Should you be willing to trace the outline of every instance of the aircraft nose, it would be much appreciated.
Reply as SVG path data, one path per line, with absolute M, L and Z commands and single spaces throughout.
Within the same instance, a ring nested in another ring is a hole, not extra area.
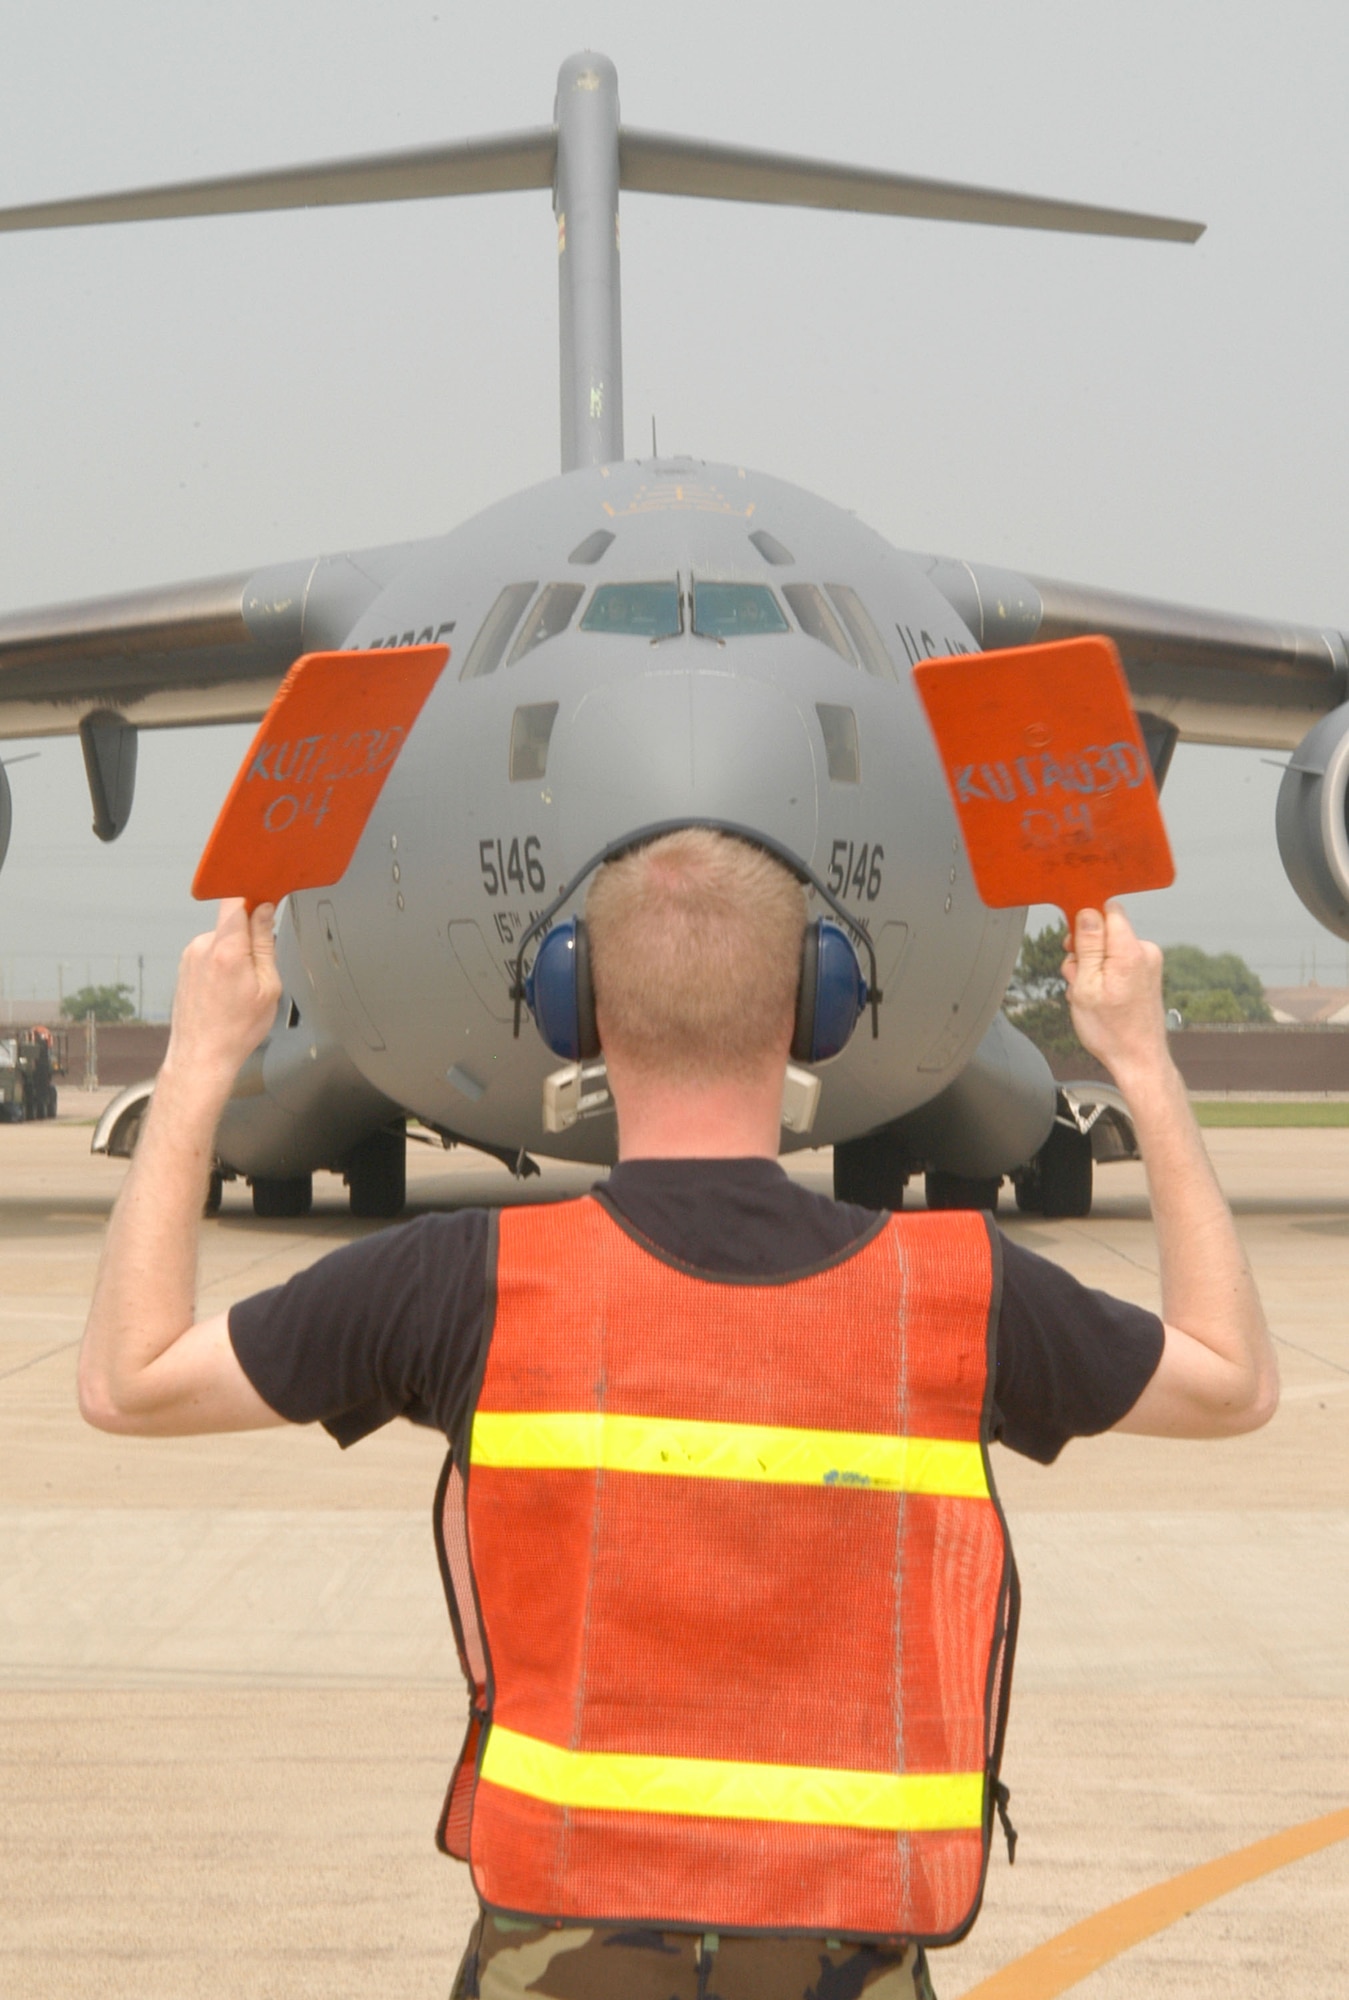
M 783 688 L 767 681 L 706 671 L 685 671 L 630 678 L 592 689 L 580 702 L 550 764 L 569 867 L 574 868 L 604 846 L 639 827 L 684 818 L 729 822 L 761 833 L 808 860 L 813 855 L 817 833 L 816 765 L 811 736 L 797 703 Z

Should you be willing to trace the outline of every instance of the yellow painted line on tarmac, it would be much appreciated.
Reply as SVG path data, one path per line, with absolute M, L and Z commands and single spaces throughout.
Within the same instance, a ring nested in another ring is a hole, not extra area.
M 1055 2000 L 1108 1962 L 1206 1904 L 1277 1869 L 1307 1857 L 1349 1837 L 1349 1809 L 1344 1809 L 1286 1830 L 1183 1873 L 1103 1909 L 1016 1960 L 969 1990 L 963 2000 Z

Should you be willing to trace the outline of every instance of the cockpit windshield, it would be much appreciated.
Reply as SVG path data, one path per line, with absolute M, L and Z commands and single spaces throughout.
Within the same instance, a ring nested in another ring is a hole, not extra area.
M 580 630 L 592 633 L 628 634 L 654 640 L 676 637 L 681 629 L 679 593 L 677 581 L 664 581 L 616 583 L 598 586 L 581 621 Z
M 735 637 L 772 635 L 789 630 L 787 621 L 772 591 L 766 585 L 695 580 L 693 588 L 693 631 L 699 636 L 721 640 Z

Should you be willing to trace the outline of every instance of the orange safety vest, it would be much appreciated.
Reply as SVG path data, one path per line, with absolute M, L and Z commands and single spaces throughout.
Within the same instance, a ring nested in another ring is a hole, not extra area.
M 983 1217 L 958 1213 L 882 1217 L 860 1242 L 806 1274 L 756 1280 L 711 1276 L 665 1259 L 595 1198 L 500 1213 L 489 1277 L 491 1332 L 467 1450 L 467 1478 L 448 1464 L 437 1502 L 440 1553 L 473 1713 L 439 1828 L 442 1849 L 470 1861 L 481 1900 L 497 1910 L 561 1921 L 951 1942 L 975 1920 L 987 1865 L 1014 1637 L 1016 1578 L 987 1455 L 995 1242 Z

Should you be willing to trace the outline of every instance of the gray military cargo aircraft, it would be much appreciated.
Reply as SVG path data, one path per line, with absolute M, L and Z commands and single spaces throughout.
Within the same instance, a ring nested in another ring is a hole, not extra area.
M 990 1204 L 1008 1174 L 1022 1206 L 1056 1215 L 1088 1212 L 1093 1160 L 1121 1156 L 1133 1139 L 1109 1090 L 1057 1089 L 1044 1060 L 999 1011 L 1026 915 L 981 904 L 910 670 L 919 659 L 1099 632 L 1118 644 L 1158 782 L 1178 740 L 1291 749 L 1276 827 L 1286 870 L 1306 906 L 1339 937 L 1349 937 L 1349 650 L 1340 631 L 1272 625 L 895 549 L 837 506 L 765 474 L 688 458 L 624 459 L 617 209 L 621 190 L 1194 242 L 1201 225 L 673 137 L 621 125 L 613 64 L 589 52 L 562 64 L 552 126 L 452 145 L 0 211 L 0 232 L 548 187 L 558 219 L 563 471 L 443 536 L 0 618 L 0 736 L 80 734 L 99 839 L 116 839 L 132 811 L 138 729 L 258 719 L 292 662 L 309 651 L 449 644 L 452 658 L 422 711 L 340 882 L 288 896 L 278 927 L 284 993 L 273 1032 L 242 1074 L 217 1136 L 220 1175 L 248 1177 L 259 1214 L 303 1214 L 316 1168 L 344 1173 L 356 1213 L 393 1215 L 404 1205 L 406 1121 L 529 1170 L 533 1152 L 598 1163 L 614 1157 L 615 1127 L 599 1065 L 562 1072 L 534 1034 L 515 1034 L 514 966 L 527 930 L 592 857 L 636 828 L 696 818 L 756 831 L 814 871 L 870 941 L 884 1004 L 818 1077 L 794 1073 L 784 1107 L 784 1146 L 832 1144 L 839 1194 L 893 1207 L 918 1173 L 933 1205 Z M 111 1105 L 95 1136 L 96 1150 L 129 1150 L 149 1084 Z M 8 837 L 10 793 L 0 768 L 0 833 Z

